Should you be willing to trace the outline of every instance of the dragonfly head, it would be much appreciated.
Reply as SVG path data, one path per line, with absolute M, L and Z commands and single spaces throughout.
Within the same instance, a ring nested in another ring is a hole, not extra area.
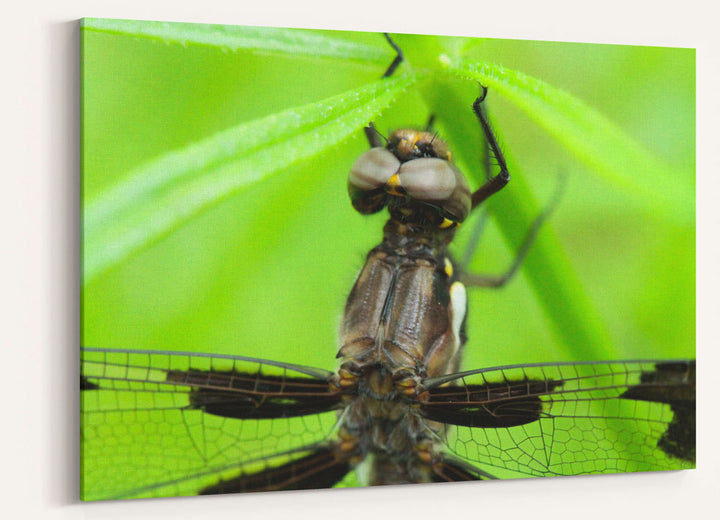
M 351 169 L 348 181 L 348 190 L 354 209 L 363 214 L 375 213 L 388 206 L 392 219 L 400 222 L 442 229 L 454 228 L 466 219 L 471 209 L 471 190 L 463 174 L 452 162 L 451 154 L 445 142 L 432 133 L 410 129 L 401 129 L 392 133 L 385 147 L 374 147 L 359 157 Z

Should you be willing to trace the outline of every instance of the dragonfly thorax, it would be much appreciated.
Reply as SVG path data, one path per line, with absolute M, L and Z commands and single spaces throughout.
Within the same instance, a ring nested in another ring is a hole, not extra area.
M 465 288 L 456 279 L 447 256 L 435 257 L 430 250 L 427 256 L 421 256 L 422 250 L 415 251 L 416 255 L 399 253 L 384 242 L 370 252 L 347 301 L 340 331 L 340 348 L 338 356 L 352 373 L 365 372 L 372 367 L 381 366 L 397 380 L 405 373 L 413 374 L 418 379 L 443 375 L 457 368 L 462 345 L 465 339 L 464 324 L 466 309 Z

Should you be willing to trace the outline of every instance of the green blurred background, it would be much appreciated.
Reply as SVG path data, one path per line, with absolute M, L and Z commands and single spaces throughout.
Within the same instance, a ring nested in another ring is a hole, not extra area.
M 360 132 L 331 152 L 272 176 L 220 202 L 124 262 L 87 282 L 82 292 L 82 342 L 83 346 L 211 352 L 267 358 L 334 369 L 338 330 L 345 299 L 369 249 L 379 242 L 384 215 L 363 218 L 352 210 L 346 195 L 346 175 L 355 158 L 368 147 Z M 142 164 L 172 150 L 181 149 L 226 128 L 296 106 L 318 101 L 378 79 L 386 66 L 298 56 L 253 53 L 82 30 L 82 186 L 84 203 L 91 202 Z M 487 102 L 493 125 L 514 169 L 511 173 L 526 180 L 541 206 L 549 200 L 561 173 L 567 174 L 564 196 L 543 232 L 556 233 L 609 338 L 605 358 L 653 358 L 695 356 L 695 226 L 654 215 L 627 203 L 626 195 L 597 177 L 519 110 L 491 92 Z M 671 164 L 686 185 L 695 185 L 695 50 L 506 40 L 440 40 L 445 49 L 470 43 L 468 56 L 518 70 L 564 90 L 601 112 L 647 149 Z M 512 363 L 569 360 L 579 357 L 564 349 L 522 271 L 505 289 L 471 291 L 465 369 Z M 425 124 L 429 112 L 420 95 L 410 92 L 375 121 L 385 135 L 399 126 Z M 491 221 L 473 261 L 474 270 L 499 273 L 514 258 Z M 337 38 L 386 46 L 380 33 L 327 33 Z M 396 40 L 409 56 L 425 47 L 426 36 L 396 35 Z M 470 117 L 477 86 L 470 83 L 458 87 Z M 463 165 L 477 165 L 472 178 L 482 177 L 482 143 L 477 142 L 478 157 L 463 157 Z M 458 243 L 465 243 L 472 220 L 460 230 Z M 439 133 L 454 122 L 438 120 Z

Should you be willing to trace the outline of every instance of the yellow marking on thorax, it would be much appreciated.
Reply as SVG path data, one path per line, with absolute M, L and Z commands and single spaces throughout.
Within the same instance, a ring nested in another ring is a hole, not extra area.
M 445 229 L 460 225 L 460 223 L 443 217 L 443 221 L 437 226 L 441 229 Z
M 449 258 L 445 257 L 445 272 L 448 277 L 448 278 L 452 278 L 454 272 L 452 263 L 449 259 Z

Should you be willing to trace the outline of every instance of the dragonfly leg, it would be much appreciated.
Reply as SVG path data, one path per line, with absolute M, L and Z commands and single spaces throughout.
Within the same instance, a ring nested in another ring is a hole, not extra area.
M 470 240 L 469 246 L 464 254 L 460 268 L 461 272 L 460 279 L 467 287 L 481 287 L 498 288 L 502 287 L 512 279 L 527 255 L 541 228 L 558 205 L 565 183 L 565 177 L 561 176 L 551 199 L 533 221 L 524 238 L 522 243 L 510 265 L 503 273 L 497 274 L 467 273 L 466 269 L 478 244 L 481 232 L 487 218 L 487 214 L 483 213 Z
M 396 55 L 394 59 L 383 75 L 382 77 L 384 78 L 392 76 L 392 75 L 404 59 L 404 56 L 401 49 L 399 47 L 392 39 L 388 33 L 383 33 L 386 39 L 390 45 L 396 53 Z
M 481 85 L 482 92 L 473 104 L 473 110 L 483 130 L 486 139 L 486 143 L 500 168 L 500 170 L 496 175 L 491 177 L 479 188 L 471 195 L 472 209 L 473 209 L 506 186 L 510 179 L 510 177 L 504 156 L 501 151 L 496 138 L 491 128 L 485 112 L 485 108 L 483 103 L 487 95 L 488 87 Z M 490 154 L 486 152 L 486 171 L 489 171 Z
M 365 134 L 369 144 L 371 148 L 384 147 L 387 140 L 376 128 L 373 122 L 370 122 L 364 129 Z
M 514 259 L 506 271 L 500 274 L 475 274 L 466 272 L 466 268 L 479 241 L 481 233 L 487 219 L 487 213 L 482 213 L 461 263 L 461 280 L 466 286 L 500 288 L 510 281 L 521 265 L 537 235 L 541 227 L 554 210 L 560 198 L 561 190 L 564 186 L 564 178 L 561 178 L 557 188 L 551 200 L 532 223 Z M 484 103 L 488 89 L 481 84 L 481 94 L 473 104 L 473 109 L 485 135 L 485 144 L 486 148 L 485 159 L 486 182 L 471 195 L 473 209 L 506 186 L 510 179 L 506 161 L 488 121 Z M 491 160 L 493 156 L 500 170 L 494 177 L 490 172 Z
M 404 59 L 404 55 L 399 47 L 393 40 L 388 33 L 383 33 L 387 41 L 396 53 L 395 57 L 382 76 L 382 78 L 386 78 L 392 76 Z M 371 147 L 384 147 L 386 139 L 376 130 L 373 122 L 370 122 L 364 129 L 366 137 Z

